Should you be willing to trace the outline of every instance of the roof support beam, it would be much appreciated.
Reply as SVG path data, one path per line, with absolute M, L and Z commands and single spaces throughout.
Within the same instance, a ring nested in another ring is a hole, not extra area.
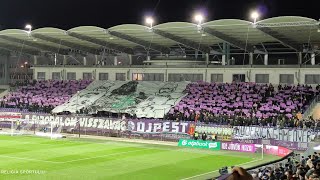
M 258 29 L 262 32 L 272 37 L 278 41 L 285 46 L 286 46 L 296 51 L 302 51 L 300 50 L 303 48 L 299 47 L 299 43 L 295 42 L 294 41 L 290 39 L 285 37 L 277 32 L 268 27 L 259 26 L 259 24 L 257 24 L 256 27 Z
M 225 42 L 230 44 L 231 45 L 247 51 L 249 52 L 253 52 L 254 50 L 253 46 L 240 41 L 223 33 L 222 33 L 211 28 L 203 28 L 203 31 L 210 35 L 211 35 L 220 39 Z
M 1 35 L 0 38 L 1 38 L 8 41 L 18 43 L 22 45 L 23 44 L 32 47 L 40 49 L 46 51 L 48 51 L 64 55 L 68 55 L 69 51 L 69 50 L 62 49 L 58 49 L 58 48 L 47 45 L 41 44 L 34 42 L 20 39 L 8 36 Z
M 3 49 L 10 51 L 19 52 L 24 53 L 22 54 L 35 55 L 39 55 L 42 53 L 39 51 L 35 50 L 31 50 L 27 48 L 23 48 L 23 45 L 22 44 L 18 46 L 11 45 L 6 43 L 0 43 L 0 48 Z
M 104 47 L 108 49 L 114 50 L 129 54 L 134 54 L 134 50 L 130 48 L 116 44 L 108 42 L 95 38 L 84 35 L 78 33 L 72 32 L 68 32 L 68 36 L 69 35 L 76 38 L 93 43 Z
M 162 53 L 166 54 L 170 54 L 170 48 L 163 46 L 150 42 L 144 40 L 131 36 L 118 32 L 114 31 L 109 31 L 109 35 L 110 34 L 116 37 L 127 40 L 142 46 L 145 48 L 149 48 Z
M 202 44 L 199 44 L 193 41 L 183 38 L 167 32 L 161 30 L 155 29 L 153 29 L 153 32 L 159 35 L 172 40 L 184 45 L 191 48 L 195 50 L 198 50 L 205 53 L 210 53 L 210 47 Z
M 74 43 L 63 40 L 58 39 L 44 35 L 36 33 L 33 33 L 32 36 L 36 38 L 43 39 L 41 40 L 47 41 L 69 47 L 73 49 L 76 49 L 85 52 L 97 55 L 102 51 L 94 48 L 92 48 L 88 47 Z

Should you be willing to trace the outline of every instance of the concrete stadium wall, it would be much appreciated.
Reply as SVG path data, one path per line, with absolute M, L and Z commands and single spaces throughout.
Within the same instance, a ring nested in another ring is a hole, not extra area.
M 45 72 L 45 79 L 52 79 L 52 72 L 56 72 L 65 73 L 64 79 L 66 79 L 66 73 L 71 72 L 76 72 L 76 79 L 83 79 L 83 73 L 92 73 L 94 78 L 98 79 L 100 73 L 108 73 L 108 80 L 116 80 L 116 73 L 126 73 L 126 80 L 132 80 L 132 73 L 163 73 L 165 81 L 168 81 L 168 74 L 174 73 L 175 74 L 203 74 L 203 80 L 209 82 L 211 81 L 211 74 L 223 74 L 223 82 L 232 82 L 232 78 L 233 74 L 245 74 L 246 76 L 245 82 L 255 82 L 255 74 L 269 74 L 269 83 L 278 84 L 280 79 L 280 74 L 294 74 L 294 84 L 305 84 L 305 75 L 312 74 L 320 74 L 320 68 L 140 68 L 142 67 L 137 68 L 113 67 L 115 68 L 109 67 L 33 67 L 34 73 L 34 78 L 37 78 L 37 72 Z

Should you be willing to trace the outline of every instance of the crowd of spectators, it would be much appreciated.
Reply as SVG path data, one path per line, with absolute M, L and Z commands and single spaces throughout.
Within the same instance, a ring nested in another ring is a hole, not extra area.
M 74 94 L 81 90 L 86 88 L 92 81 L 88 80 L 50 80 L 46 81 L 46 80 L 41 81 L 31 80 L 33 81 L 18 83 L 20 84 L 15 84 L 15 90 L 12 91 L 7 95 L 0 99 L 0 108 L 17 108 L 22 111 L 27 110 L 30 112 L 39 112 L 50 113 L 53 108 L 64 103 L 70 99 Z
M 199 82 L 195 83 L 189 84 L 186 90 L 188 94 L 175 106 L 173 107 L 165 117 L 165 119 L 174 120 L 178 120 L 199 121 L 207 123 L 213 123 L 223 125 L 238 125 L 242 126 L 257 125 L 268 126 L 291 127 L 310 127 L 315 125 L 316 121 L 312 119 L 304 120 L 302 118 L 302 114 L 307 108 L 310 103 L 320 92 L 320 88 L 319 84 L 315 89 L 310 86 L 304 85 L 291 86 L 287 85 L 280 85 L 275 88 L 272 84 L 238 83 L 215 83 Z
M 258 169 L 257 171 L 250 171 L 248 172 L 252 175 L 253 179 L 270 180 L 319 180 L 320 178 L 320 153 L 315 152 L 313 155 L 309 155 L 308 157 L 297 155 L 291 158 L 288 158 L 287 162 L 283 163 L 278 163 L 266 166 L 266 167 Z
M 187 85 L 186 91 L 187 95 L 165 115 L 164 119 L 168 120 L 185 121 L 193 121 L 220 125 L 243 126 L 249 126 L 253 125 L 262 126 L 285 127 L 312 128 L 318 127 L 318 121 L 311 118 L 303 119 L 302 114 L 308 107 L 313 98 L 320 94 L 320 85 L 313 87 L 306 85 L 279 85 L 275 87 L 271 84 L 261 84 L 241 82 L 239 83 L 219 83 L 198 82 Z M 78 91 L 87 87 L 92 82 L 89 80 L 78 80 L 63 81 L 57 80 L 41 81 L 31 80 L 33 81 L 19 82 L 12 85 L 15 89 L 6 96 L 0 99 L 0 107 L 5 108 L 16 108 L 22 111 L 50 113 L 53 108 L 66 102 Z M 82 109 L 77 113 L 86 113 L 86 109 Z

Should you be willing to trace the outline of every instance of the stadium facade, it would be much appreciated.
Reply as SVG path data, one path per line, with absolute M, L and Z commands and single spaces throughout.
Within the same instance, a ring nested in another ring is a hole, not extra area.
M 318 55 L 320 51 L 320 30 L 319 21 L 309 18 L 294 16 L 286 16 L 267 19 L 255 23 L 234 19 L 215 20 L 201 24 L 195 24 L 184 22 L 171 22 L 157 25 L 152 28 L 140 25 L 132 24 L 119 25 L 108 29 L 91 26 L 82 26 L 67 30 L 52 28 L 41 28 L 30 31 L 10 29 L 0 31 L 0 45 L 1 53 L 0 78 L 2 84 L 27 79 L 84 79 L 128 81 L 132 80 L 155 81 L 193 81 L 222 82 L 242 81 L 249 82 L 281 84 L 320 84 L 320 59 Z

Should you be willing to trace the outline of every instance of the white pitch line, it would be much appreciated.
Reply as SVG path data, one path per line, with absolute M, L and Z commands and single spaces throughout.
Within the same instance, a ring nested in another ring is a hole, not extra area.
M 144 151 L 148 150 L 149 149 L 145 149 L 141 150 L 137 150 L 122 152 L 118 153 L 108 154 L 100 156 L 91 157 L 79 159 L 72 160 L 68 161 L 60 162 L 61 163 L 67 163 L 80 161 L 84 160 L 97 159 L 95 158 L 105 157 L 118 155 L 125 154 L 133 152 Z
M 55 161 L 51 161 L 36 159 L 29 158 L 17 157 L 12 156 L 0 155 L 0 157 L 2 157 L 14 159 L 24 160 L 33 161 L 42 162 L 51 163 L 60 164 L 74 162 L 85 160 L 93 159 L 103 157 L 113 156 L 118 155 L 125 154 L 133 152 L 144 151 L 149 149 L 144 149 L 142 150 L 138 150 L 122 152 L 118 153 L 108 154 L 100 156 L 91 157 L 79 159 L 72 160 L 68 161 L 60 162 Z
M 43 162 L 52 163 L 57 163 L 58 164 L 62 162 L 49 161 L 37 159 L 27 158 L 20 157 L 8 156 L 4 155 L 0 155 L 0 157 L 2 157 L 14 159 L 24 160 L 33 161 Z
M 186 180 L 194 178 L 205 175 L 219 171 L 220 170 L 216 170 L 208 172 L 193 176 L 181 179 L 179 180 Z M 239 166 L 251 163 L 262 160 L 263 159 L 258 159 L 248 162 L 236 165 L 237 166 Z

